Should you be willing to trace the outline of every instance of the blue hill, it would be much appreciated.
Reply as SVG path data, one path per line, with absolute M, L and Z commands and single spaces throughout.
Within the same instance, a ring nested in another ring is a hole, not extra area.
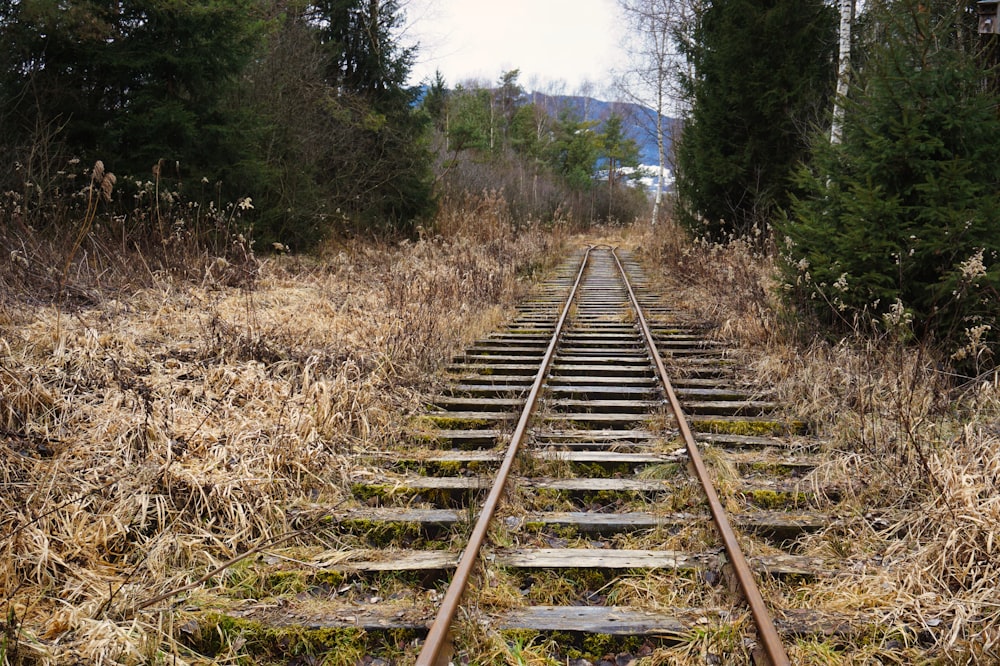
M 622 119 L 627 135 L 638 143 L 640 154 L 640 163 L 649 166 L 658 165 L 658 155 L 656 137 L 656 112 L 652 109 L 635 103 L 609 102 L 585 96 L 553 95 L 537 92 L 524 94 L 523 102 L 537 104 L 546 110 L 551 116 L 558 116 L 559 112 L 567 108 L 582 121 L 597 121 L 599 125 L 613 113 L 617 113 Z M 668 163 L 672 154 L 672 142 L 673 134 L 679 126 L 678 118 L 664 116 L 665 132 L 665 152 Z M 414 103 L 419 104 L 427 90 L 427 85 L 422 85 Z
M 621 117 L 628 136 L 637 142 L 640 150 L 640 163 L 647 165 L 658 165 L 658 155 L 656 137 L 656 112 L 652 109 L 635 103 L 609 102 L 582 96 L 554 96 L 541 93 L 526 93 L 525 102 L 539 104 L 551 115 L 557 115 L 562 109 L 570 109 L 580 120 L 602 122 L 614 113 Z M 665 138 L 665 153 L 668 158 L 672 153 L 672 136 L 678 125 L 678 119 L 664 116 Z

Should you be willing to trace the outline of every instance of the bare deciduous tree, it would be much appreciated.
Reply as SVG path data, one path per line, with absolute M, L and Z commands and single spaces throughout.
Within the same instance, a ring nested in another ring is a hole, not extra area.
M 630 67 L 618 76 L 620 90 L 629 100 L 653 110 L 655 114 L 655 130 L 658 153 L 658 176 L 652 218 L 655 224 L 662 202 L 667 161 L 664 123 L 668 111 L 682 112 L 684 96 L 680 88 L 681 74 L 685 61 L 681 53 L 681 42 L 685 39 L 686 29 L 698 12 L 702 0 L 618 0 L 619 7 L 624 16 L 629 31 L 626 41 L 629 52 Z

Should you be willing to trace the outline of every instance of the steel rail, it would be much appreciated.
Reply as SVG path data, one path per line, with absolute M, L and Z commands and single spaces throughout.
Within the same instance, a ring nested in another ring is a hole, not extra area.
M 574 283 L 564 305 L 548 346 L 528 395 L 504 458 L 498 470 L 496 479 L 483 505 L 473 530 L 444 598 L 415 663 L 418 666 L 435 666 L 448 637 L 448 633 L 486 536 L 486 532 L 501 498 L 506 482 L 523 439 L 553 357 L 566 320 L 588 262 L 592 248 L 588 247 L 582 261 Z
M 656 367 L 687 449 L 690 460 L 702 485 L 709 504 L 710 510 L 724 544 L 727 554 L 757 626 L 759 635 L 772 666 L 790 666 L 789 659 L 745 557 L 719 498 L 715 490 L 679 401 L 673 388 L 640 305 L 614 248 L 612 254 L 624 281 L 631 302 L 636 313 L 637 321 Z

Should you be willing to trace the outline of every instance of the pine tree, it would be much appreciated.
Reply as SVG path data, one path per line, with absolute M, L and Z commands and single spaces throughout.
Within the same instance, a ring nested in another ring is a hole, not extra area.
M 560 114 L 553 133 L 554 137 L 547 150 L 548 160 L 557 173 L 561 175 L 571 187 L 580 190 L 589 189 L 593 183 L 595 165 L 599 155 L 598 138 L 594 129 L 596 122 L 582 120 L 570 110 L 564 109 Z
M 809 123 L 818 121 L 834 83 L 835 14 L 825 0 L 715 0 L 707 4 L 694 22 L 693 41 L 683 46 L 694 73 L 682 78 L 690 104 L 678 145 L 676 187 L 684 220 L 697 231 L 716 239 L 746 234 L 756 227 L 767 227 L 774 213 L 785 205 L 792 168 L 806 156 Z
M 831 324 L 852 323 L 857 315 L 878 321 L 883 315 L 895 318 L 904 310 L 920 337 L 931 336 L 957 350 L 970 338 L 992 331 L 986 338 L 996 339 L 1000 292 L 1000 119 L 996 116 L 997 97 L 982 84 L 987 77 L 972 42 L 963 42 L 961 36 L 973 35 L 965 11 L 947 0 L 897 0 L 869 4 L 866 66 L 859 71 L 846 108 L 842 144 L 829 145 L 825 137 L 818 138 L 815 160 L 797 175 L 803 191 L 779 231 L 787 238 L 786 269 L 795 294 Z

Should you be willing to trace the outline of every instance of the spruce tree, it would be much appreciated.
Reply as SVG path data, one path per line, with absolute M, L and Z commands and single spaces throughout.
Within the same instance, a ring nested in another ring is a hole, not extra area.
M 825 0 L 714 0 L 707 3 L 693 24 L 691 40 L 682 41 L 694 74 L 681 77 L 691 110 L 685 120 L 678 145 L 676 187 L 683 219 L 697 232 L 717 240 L 748 233 L 755 227 L 766 227 L 777 209 L 785 205 L 792 168 L 806 156 L 809 124 L 818 122 L 834 83 L 835 14 Z
M 996 96 L 984 82 L 996 75 L 985 71 L 977 55 L 975 31 L 965 10 L 946 0 L 898 0 L 868 4 L 866 61 L 847 102 L 842 144 L 830 145 L 825 137 L 818 137 L 814 160 L 797 174 L 804 194 L 794 200 L 790 214 L 778 231 L 786 240 L 786 270 L 795 295 L 831 325 L 851 325 L 858 316 L 897 321 L 901 312 L 921 337 L 932 336 L 956 353 L 956 360 L 970 353 L 969 342 L 996 340 L 1000 307 L 1000 129 Z
M 593 184 L 595 165 L 600 153 L 598 136 L 594 129 L 597 123 L 593 121 L 584 121 L 571 109 L 567 108 L 560 111 L 553 133 L 553 138 L 547 149 L 548 161 L 557 173 L 561 175 L 570 187 L 579 190 L 588 190 Z
M 159 158 L 181 163 L 188 173 L 216 175 L 246 156 L 239 130 L 245 127 L 245 120 L 226 101 L 259 43 L 260 25 L 253 15 L 254 0 L 81 0 L 65 3 L 48 0 L 22 0 L 6 7 L 0 17 L 0 43 L 8 66 L 0 76 L 0 115 L 9 144 L 30 142 L 35 128 L 49 123 L 62 128 L 62 139 L 70 152 L 105 161 L 117 172 L 147 174 Z

